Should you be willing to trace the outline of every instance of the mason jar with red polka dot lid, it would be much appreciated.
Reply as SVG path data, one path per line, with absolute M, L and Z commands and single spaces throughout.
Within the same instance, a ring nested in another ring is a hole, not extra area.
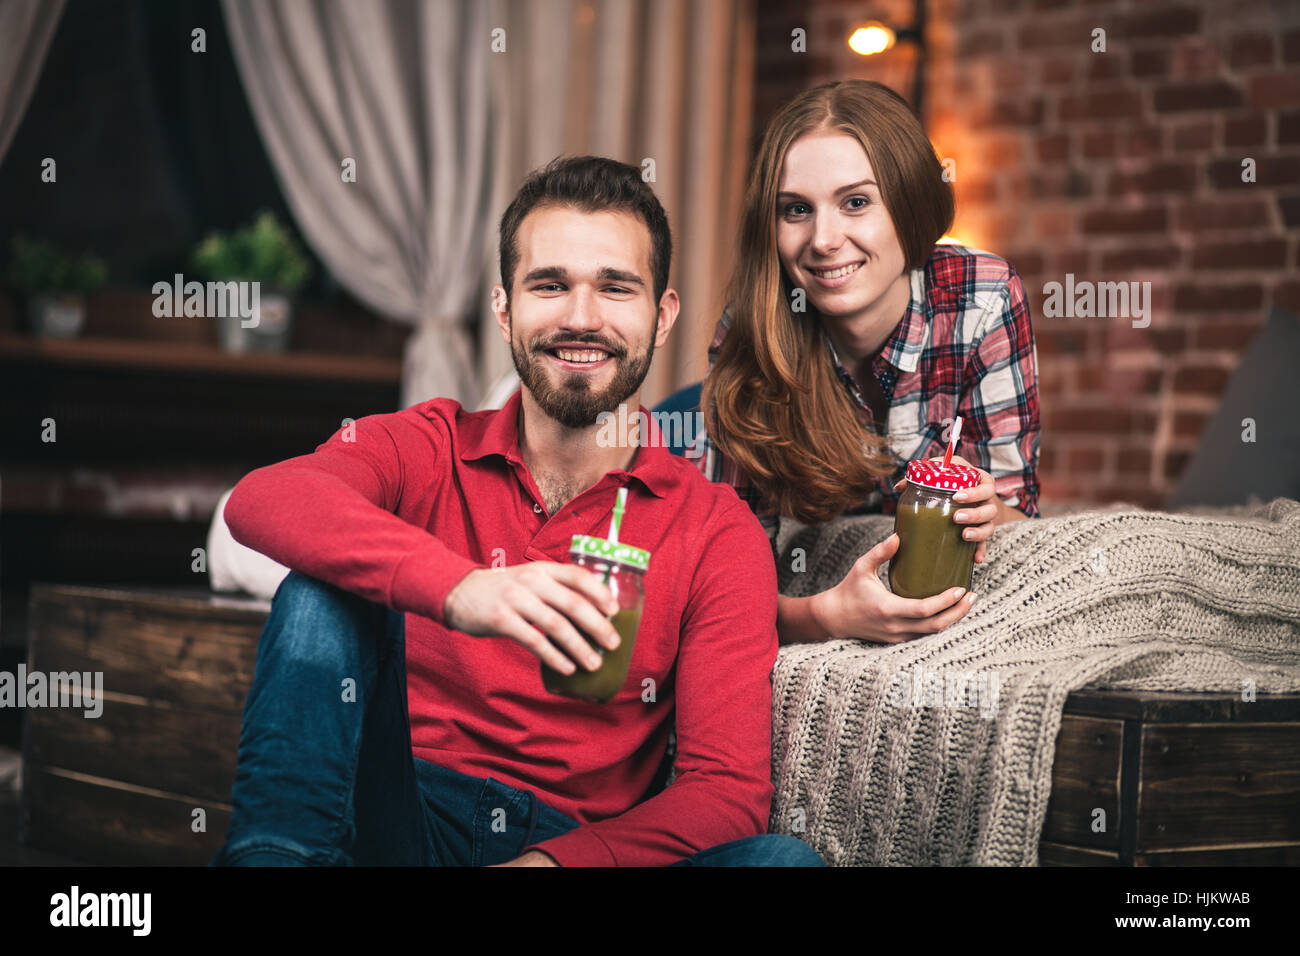
M 977 468 L 951 463 L 945 468 L 941 460 L 914 460 L 906 468 L 907 486 L 899 500 L 895 518 L 895 531 L 899 537 L 898 551 L 890 562 L 889 577 L 891 591 L 905 598 L 926 598 L 956 587 L 970 590 L 977 544 L 962 537 L 964 526 L 956 524 L 952 516 L 959 508 L 952 496 L 960 490 L 973 488 L 980 484 L 981 474 Z

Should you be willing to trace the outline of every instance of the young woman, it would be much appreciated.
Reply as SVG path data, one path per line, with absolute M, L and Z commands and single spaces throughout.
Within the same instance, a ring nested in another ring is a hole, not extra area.
M 1037 515 L 1039 413 L 1035 351 L 1024 289 L 1012 265 L 988 252 L 938 242 L 954 221 L 954 194 L 924 130 L 905 100 L 879 83 L 851 80 L 824 85 L 800 94 L 767 127 L 745 198 L 737 261 L 714 340 L 701 401 L 708 433 L 690 453 L 709 479 L 732 484 L 774 538 L 780 514 L 814 525 L 847 513 L 894 513 L 907 460 L 942 455 L 954 417 L 964 419 L 954 460 L 980 468 L 984 481 L 958 500 L 966 506 L 954 516 L 982 560 L 996 524 Z M 852 638 L 894 643 L 937 632 L 965 615 L 976 597 L 956 589 L 921 601 L 897 597 L 881 584 L 876 572 L 898 549 L 893 534 L 862 557 L 838 586 L 809 598 L 780 597 L 778 627 L 783 643 Z

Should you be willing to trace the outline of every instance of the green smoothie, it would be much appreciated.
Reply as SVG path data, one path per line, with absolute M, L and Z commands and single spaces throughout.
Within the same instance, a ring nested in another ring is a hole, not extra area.
M 620 637 L 620 643 L 615 649 L 609 650 L 592 643 L 592 647 L 603 657 L 599 669 L 591 671 L 579 664 L 573 674 L 565 675 L 542 663 L 543 684 L 548 692 L 604 704 L 613 698 L 626 681 L 641 615 L 640 608 L 619 609 L 610 620 Z
M 897 512 L 895 528 L 900 540 L 898 551 L 891 561 L 889 572 L 890 587 L 895 594 L 908 598 L 921 598 L 933 596 L 953 587 L 970 588 L 977 543 L 962 539 L 964 527 L 953 522 L 952 515 L 958 508 L 949 498 L 943 506 L 927 507 L 923 505 L 901 506 Z

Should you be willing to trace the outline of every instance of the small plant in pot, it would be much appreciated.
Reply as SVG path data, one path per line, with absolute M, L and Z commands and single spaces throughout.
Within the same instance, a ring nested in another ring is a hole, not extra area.
M 226 283 L 225 301 L 234 305 L 225 314 L 212 316 L 218 324 L 218 338 L 223 348 L 232 352 L 284 352 L 288 347 L 292 318 L 292 296 L 305 284 L 311 273 L 310 262 L 287 228 L 270 212 L 262 211 L 252 223 L 228 234 L 212 233 L 202 240 L 192 253 L 192 269 L 209 283 Z
M 79 257 L 68 256 L 48 241 L 14 237 L 11 245 L 12 255 L 8 277 L 13 287 L 26 293 L 28 327 L 35 336 L 69 338 L 77 336 L 84 326 L 86 296 L 104 285 L 107 277 L 107 268 L 101 260 L 89 254 Z

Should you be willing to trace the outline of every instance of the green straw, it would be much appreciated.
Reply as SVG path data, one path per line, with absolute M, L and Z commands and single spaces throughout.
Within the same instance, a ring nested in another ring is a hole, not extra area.
M 608 534 L 608 540 L 613 543 L 617 543 L 619 531 L 625 508 L 628 491 L 626 485 L 618 490 Z M 605 585 L 609 584 L 612 566 L 608 564 L 602 580 Z
M 608 540 L 614 543 L 618 541 L 619 530 L 623 516 L 628 492 L 626 486 L 619 489 L 613 511 L 610 527 L 608 534 Z

